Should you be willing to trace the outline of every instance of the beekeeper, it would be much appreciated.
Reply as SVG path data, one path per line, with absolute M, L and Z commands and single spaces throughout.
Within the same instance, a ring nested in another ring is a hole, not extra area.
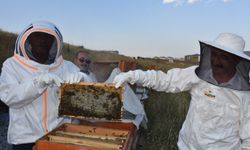
M 0 79 L 0 99 L 9 106 L 9 114 L 8 143 L 12 144 L 14 150 L 19 149 L 31 150 L 36 140 L 62 123 L 70 122 L 72 120 L 58 117 L 58 107 L 59 103 L 58 94 L 58 88 L 62 82 L 72 83 L 76 83 L 82 80 L 88 80 L 85 74 L 80 72 L 79 68 L 72 63 L 63 59 L 62 54 L 63 39 L 60 32 L 56 26 L 48 22 L 37 22 L 31 24 L 20 33 L 16 41 L 14 56 L 10 57 L 4 62 Z
M 191 97 L 190 106 L 185 120 L 179 134 L 179 138 L 177 144 L 180 150 L 229 150 L 250 149 L 250 89 L 249 78 L 250 58 L 243 51 L 245 46 L 245 42 L 243 38 L 235 34 L 229 33 L 221 33 L 215 40 L 208 42 L 204 41 L 200 41 L 201 54 L 201 58 L 199 66 L 194 66 L 184 69 L 175 68 L 170 70 L 166 73 L 152 70 L 146 71 L 137 70 L 119 74 L 114 80 L 118 88 L 122 83 L 127 82 L 132 84 L 139 83 L 154 90 L 175 93 L 183 91 L 190 91 Z

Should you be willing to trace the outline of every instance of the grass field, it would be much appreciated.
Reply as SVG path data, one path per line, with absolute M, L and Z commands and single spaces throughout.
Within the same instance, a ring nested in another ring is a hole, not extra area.
M 190 96 L 189 94 L 185 92 L 176 94 L 165 93 L 153 91 L 151 91 L 149 99 L 145 103 L 145 109 L 148 116 L 148 130 L 143 130 L 142 132 L 145 139 L 145 143 L 140 147 L 136 149 L 140 150 L 177 150 L 177 146 L 178 134 L 186 115 L 189 106 Z

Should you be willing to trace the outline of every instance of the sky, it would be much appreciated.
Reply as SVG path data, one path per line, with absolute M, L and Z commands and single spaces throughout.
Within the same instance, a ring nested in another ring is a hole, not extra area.
M 138 56 L 145 57 L 149 57 L 160 56 L 180 58 L 186 55 L 199 53 L 199 40 L 207 41 L 211 41 L 215 39 L 220 32 L 228 32 L 235 33 L 242 36 L 246 42 L 245 50 L 250 51 L 250 8 L 250 0 L 1 0 L 0 17 L 0 29 L 11 32 L 19 33 L 29 24 L 36 21 L 48 21 L 53 23 L 58 27 L 62 34 L 65 42 L 76 45 L 84 46 L 86 48 L 96 50 L 118 50 L 121 54 L 134 57 Z

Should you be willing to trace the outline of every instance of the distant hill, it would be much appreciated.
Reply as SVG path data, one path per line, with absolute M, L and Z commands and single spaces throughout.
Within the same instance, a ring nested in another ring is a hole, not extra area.
M 73 61 L 76 52 L 80 50 L 83 50 L 88 51 L 93 62 L 98 61 L 109 61 L 128 60 L 135 61 L 137 64 L 138 68 L 145 70 L 146 69 L 153 69 L 166 71 L 171 68 L 176 67 L 183 68 L 192 65 L 192 64 L 185 62 L 181 62 L 169 63 L 167 60 L 146 58 L 144 59 L 137 59 L 127 56 L 123 55 L 119 55 L 119 51 L 106 50 L 108 51 L 102 50 L 96 50 L 88 49 L 83 46 L 79 46 L 70 44 L 68 43 L 64 43 L 63 50 L 63 55 L 65 59 Z M 9 57 L 13 56 L 13 51 L 15 46 L 15 42 L 17 37 L 17 34 L 12 33 L 0 30 L 0 67 L 2 67 L 2 65 L 3 61 L 7 59 Z

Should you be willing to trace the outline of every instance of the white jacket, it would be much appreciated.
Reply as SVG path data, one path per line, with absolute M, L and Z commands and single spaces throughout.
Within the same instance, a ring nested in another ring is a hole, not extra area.
M 54 74 L 64 80 L 71 73 L 79 72 L 79 68 L 69 61 L 65 61 L 61 55 L 62 42 L 62 38 L 53 25 L 46 23 L 39 23 L 37 24 L 31 24 L 32 27 L 20 34 L 18 38 L 14 56 L 8 59 L 4 62 L 0 79 L 0 99 L 9 106 L 9 114 L 8 143 L 15 144 L 19 144 L 35 142 L 39 138 L 56 127 L 63 123 L 72 121 L 70 119 L 60 118 L 58 116 L 58 107 L 59 103 L 58 94 L 58 87 L 53 85 L 46 89 L 42 89 L 37 86 L 34 81 L 34 78 L 41 74 L 46 73 Z M 28 53 L 26 52 L 26 48 L 21 48 L 26 42 L 24 35 L 28 32 L 32 33 L 37 31 L 41 32 L 45 31 L 55 36 L 56 40 L 54 51 L 55 59 L 53 63 L 45 65 L 41 64 L 29 59 Z
M 187 114 L 186 119 L 179 134 L 178 147 L 182 150 L 227 150 L 250 149 L 250 91 L 238 91 L 223 87 L 216 86 L 200 79 L 195 73 L 196 66 L 183 69 L 172 69 L 165 73 L 161 71 L 140 71 L 140 70 L 128 72 L 131 78 L 130 83 L 140 83 L 144 86 L 155 89 L 153 90 L 175 93 L 182 91 L 189 91 L 191 94 L 191 101 L 188 113 Z

